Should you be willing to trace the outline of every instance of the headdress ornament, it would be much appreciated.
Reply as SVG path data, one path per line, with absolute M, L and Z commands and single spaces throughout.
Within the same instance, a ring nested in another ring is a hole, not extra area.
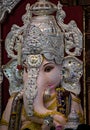
M 23 63 L 23 62 L 26 58 L 27 55 L 43 55 L 46 59 L 50 60 L 54 60 L 57 64 L 62 64 L 62 62 L 67 61 L 64 63 L 69 63 L 69 59 L 72 62 L 74 62 L 80 63 L 81 67 L 82 65 L 81 61 L 79 62 L 77 57 L 74 56 L 80 56 L 82 51 L 82 34 L 81 32 L 74 21 L 73 20 L 68 23 L 69 24 L 64 24 L 64 19 L 66 15 L 62 8 L 63 7 L 60 3 L 60 1 L 58 1 L 58 5 L 57 6 L 50 2 L 46 0 L 37 0 L 39 1 L 30 6 L 30 4 L 27 4 L 26 9 L 26 13 L 22 18 L 23 22 L 23 26 L 22 27 L 16 26 L 18 25 L 13 25 L 10 32 L 9 33 L 6 38 L 5 45 L 8 55 L 12 60 L 17 60 L 17 61 L 19 65 Z M 64 56 L 66 55 L 70 56 L 69 58 Z M 52 14 L 55 12 L 56 14 L 56 16 Z M 67 66 L 71 69 L 72 66 Z M 65 77 L 63 81 L 64 82 L 66 81 Z M 78 76 L 76 74 L 76 80 Z M 72 89 L 68 88 L 69 91 Z M 78 90 L 77 88 L 76 92 L 76 94 Z M 42 58 L 40 57 L 38 56 L 38 58 Z M 74 92 L 74 88 L 72 91 Z M 80 70 L 81 72 L 83 71 L 81 70 Z M 81 76 L 80 74 L 79 78 Z M 61 84 L 63 85 L 65 83 Z M 33 61 L 32 59 L 31 62 Z M 70 85 L 70 80 L 69 83 Z
M 25 54 L 27 49 L 27 53 L 34 53 L 34 54 L 38 52 L 39 53 L 44 53 L 46 56 L 49 51 L 51 52 L 50 58 L 51 56 L 52 58 L 54 53 L 55 57 L 58 57 L 57 63 L 60 63 L 62 59 L 64 56 L 64 47 L 65 47 L 65 49 L 66 53 L 70 55 L 79 56 L 81 52 L 82 48 L 82 35 L 75 22 L 76 21 L 72 21 L 68 24 L 67 25 L 63 23 L 65 17 L 65 13 L 62 9 L 62 6 L 59 1 L 57 6 L 46 0 L 40 0 L 31 6 L 29 5 L 31 4 L 27 4 L 26 9 L 27 11 L 25 15 L 23 15 L 22 19 L 24 24 L 22 27 L 16 26 L 18 25 L 13 25 L 13 26 L 10 33 L 7 35 L 6 42 L 6 49 L 9 57 L 14 58 L 15 58 L 18 56 L 13 53 L 13 50 L 17 51 L 18 54 L 20 51 L 20 47 L 17 46 L 21 46 L 23 51 L 22 51 L 24 55 L 24 51 L 25 49 Z M 56 18 L 52 15 L 51 14 L 56 11 Z M 73 48 L 75 48 L 75 51 L 71 52 L 69 51 Z M 32 17 L 32 14 L 36 15 Z M 64 41 L 65 42 L 65 46 L 64 45 Z M 45 53 L 46 51 L 46 55 Z

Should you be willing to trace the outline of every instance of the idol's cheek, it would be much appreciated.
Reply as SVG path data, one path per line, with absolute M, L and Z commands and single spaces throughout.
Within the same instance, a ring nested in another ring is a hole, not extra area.
M 50 86 L 54 86 L 54 88 L 59 85 L 62 77 L 61 76 L 61 68 L 58 64 L 58 66 L 54 65 L 53 69 L 49 72 L 47 72 L 44 70 L 40 70 L 37 80 L 37 84 L 38 88 L 43 89 L 44 92 L 45 88 L 49 87 Z

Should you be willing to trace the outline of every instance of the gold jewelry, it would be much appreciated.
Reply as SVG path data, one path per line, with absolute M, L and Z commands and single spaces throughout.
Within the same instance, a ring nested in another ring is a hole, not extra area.
M 58 87 L 57 89 L 56 87 L 56 91 L 60 91 L 64 92 L 66 90 L 62 87 Z
M 34 111 L 34 115 L 41 118 L 44 118 L 50 115 L 50 116 L 53 115 L 57 115 L 55 114 L 60 115 L 65 118 L 65 115 L 61 113 L 56 111 L 46 112 L 45 114 L 36 112 L 37 111 Z
M 4 125 L 8 126 L 9 123 L 4 119 L 2 118 L 0 122 L 0 125 Z
M 72 100 L 80 104 L 81 102 L 81 100 L 80 99 L 76 97 L 77 98 L 73 97 L 75 98 L 72 98 Z
M 57 104 L 55 99 L 47 108 L 50 110 L 52 110 L 52 109 L 56 108 Z
M 79 117 L 80 123 L 84 123 L 84 117 L 80 111 L 77 112 L 77 113 Z
M 54 100 L 52 99 L 56 98 L 56 94 L 52 94 L 54 95 L 51 95 L 51 97 L 47 99 L 45 99 L 45 103 L 49 103 L 47 102 Z

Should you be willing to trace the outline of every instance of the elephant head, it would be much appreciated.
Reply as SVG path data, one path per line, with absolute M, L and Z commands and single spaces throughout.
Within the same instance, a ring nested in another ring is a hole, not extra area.
M 76 39 L 75 41 L 74 34 L 71 38 L 71 33 L 73 34 L 77 33 L 76 37 L 80 36 L 80 43 L 81 43 L 82 38 L 81 33 L 82 32 L 76 30 L 78 30 L 77 26 L 73 27 L 73 25 L 70 31 L 69 26 L 69 24 L 67 25 L 64 24 L 63 21 L 64 16 L 63 15 L 64 11 L 62 11 L 62 6 L 59 2 L 58 4 L 58 8 L 54 5 L 49 2 L 44 0 L 43 3 L 40 1 L 30 7 L 28 4 L 27 13 L 23 16 L 24 25 L 21 27 L 14 26 L 13 28 L 7 37 L 6 42 L 6 50 L 8 51 L 8 55 L 12 57 L 13 59 L 17 59 L 19 64 L 20 65 L 21 63 L 23 70 L 23 88 L 21 87 L 22 91 L 21 95 L 22 95 L 24 106 L 27 116 L 31 119 L 33 118 L 31 117 L 36 117 L 34 121 L 38 121 L 40 119 L 44 119 L 47 117 L 51 116 L 56 126 L 61 124 L 64 125 L 66 121 L 66 119 L 64 115 L 57 111 L 57 104 L 55 104 L 56 98 L 52 98 L 57 96 L 57 91 L 58 89 L 64 91 L 64 88 L 70 91 L 70 89 L 65 88 L 68 86 L 62 87 L 59 86 L 61 82 L 62 78 L 62 66 L 64 62 L 67 63 L 64 57 L 64 42 L 66 46 L 67 49 L 69 45 L 69 48 L 68 50 L 72 48 L 72 46 L 70 40 L 73 42 L 74 41 L 73 45 L 76 49 L 77 50 Z M 67 53 L 68 51 L 65 52 L 70 55 L 72 60 L 70 60 L 73 64 L 73 59 L 76 63 L 77 60 L 73 57 L 76 55 L 76 56 L 80 55 L 81 49 L 82 46 L 78 44 L 78 52 L 76 51 L 71 53 Z M 57 22 L 53 15 L 50 14 L 57 10 Z M 31 12 L 37 16 L 31 17 Z M 67 40 L 65 40 L 67 34 L 68 38 L 68 45 L 67 44 Z M 15 50 L 17 55 L 14 56 L 13 50 Z M 72 69 L 71 66 L 67 65 L 68 66 L 68 70 Z M 47 96 L 51 99 L 47 103 Z M 51 109 L 52 104 L 54 104 L 53 109 Z M 69 78 L 71 75 L 71 71 L 69 71 L 70 75 Z M 75 33 L 72 32 L 73 29 Z M 20 66 L 17 68 L 20 69 Z

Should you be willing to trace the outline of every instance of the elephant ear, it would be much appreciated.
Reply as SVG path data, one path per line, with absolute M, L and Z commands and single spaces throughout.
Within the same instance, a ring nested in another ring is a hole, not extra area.
M 7 79 L 8 79 L 9 83 L 9 92 L 11 96 L 14 92 L 15 93 L 21 91 L 23 87 L 23 80 L 20 72 L 17 68 L 17 60 L 13 59 L 15 60 L 11 60 L 5 65 L 3 65 L 3 72 Z
M 80 56 L 82 51 L 82 34 L 78 27 L 77 26 L 76 22 L 73 20 L 71 20 L 68 24 L 65 34 L 65 51 L 68 55 L 75 56 Z
M 65 47 L 65 52 L 67 55 L 74 56 L 80 56 L 82 51 L 82 44 L 83 38 L 81 37 L 83 37 L 82 33 L 78 27 L 75 21 L 73 20 L 72 20 L 67 24 L 64 23 L 64 18 L 66 17 L 66 13 L 65 12 L 62 8 L 63 7 L 60 3 L 59 1 L 58 3 L 58 7 L 56 15 L 56 19 L 58 24 L 61 28 L 64 33 Z
M 76 95 L 80 94 L 81 89 L 80 85 L 80 81 L 79 81 L 82 75 L 83 71 L 83 65 L 82 61 L 76 58 L 77 57 L 67 56 L 63 61 L 63 72 L 62 70 L 63 73 L 62 74 L 63 76 L 61 84 L 64 89 L 71 92 L 75 93 Z

